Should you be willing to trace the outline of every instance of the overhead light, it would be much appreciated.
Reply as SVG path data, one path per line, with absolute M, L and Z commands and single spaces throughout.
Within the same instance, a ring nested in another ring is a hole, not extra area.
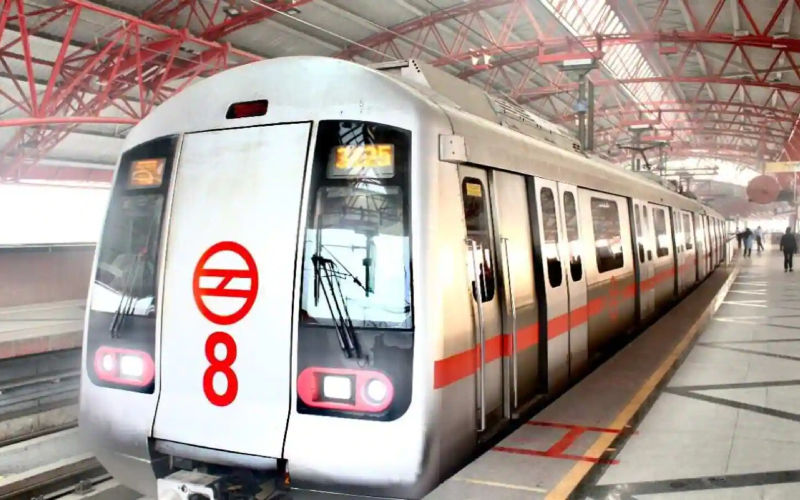
M 584 66 L 588 66 L 593 64 L 595 60 L 592 58 L 587 58 L 583 59 L 576 59 L 566 60 L 561 63 L 562 66 L 566 68 L 570 68 Z
M 641 124 L 633 124 L 628 126 L 628 130 L 634 131 L 651 130 L 653 127 L 653 125 L 648 123 L 643 123 Z
M 749 36 L 750 34 L 749 30 L 739 29 L 733 31 L 734 36 L 739 37 Z

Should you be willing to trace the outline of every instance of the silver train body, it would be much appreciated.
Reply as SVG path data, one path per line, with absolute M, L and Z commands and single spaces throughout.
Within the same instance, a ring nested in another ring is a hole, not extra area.
M 158 481 L 179 467 L 288 472 L 293 487 L 394 497 L 420 497 L 463 464 L 476 449 L 526 410 L 558 394 L 705 278 L 724 258 L 723 220 L 714 211 L 657 183 L 583 155 L 570 138 L 539 120 L 442 71 L 409 60 L 372 69 L 332 58 L 292 57 L 240 66 L 198 83 L 163 103 L 129 133 L 116 175 L 106 224 L 98 249 L 87 314 L 79 426 L 103 465 L 122 483 L 154 497 Z

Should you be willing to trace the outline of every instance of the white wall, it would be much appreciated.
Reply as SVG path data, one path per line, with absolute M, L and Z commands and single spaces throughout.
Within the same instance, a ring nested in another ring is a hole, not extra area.
M 17 184 L 0 184 L 0 245 L 46 243 L 97 242 L 106 210 L 110 191 L 106 189 Z

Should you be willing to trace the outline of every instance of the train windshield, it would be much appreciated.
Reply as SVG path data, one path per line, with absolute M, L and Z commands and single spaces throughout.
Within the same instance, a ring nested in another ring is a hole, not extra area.
M 96 282 L 108 293 L 97 293 L 92 308 L 115 311 L 121 301 L 128 302 L 125 313 L 146 316 L 154 313 L 155 275 L 158 237 L 164 198 L 162 194 L 139 194 L 130 196 L 123 196 L 112 204 L 106 225 L 97 267 Z M 102 298 L 110 299 L 105 302 Z
M 165 171 L 174 146 L 174 138 L 164 138 L 140 145 L 123 155 L 117 175 L 100 244 L 95 281 L 92 293 L 91 307 L 93 311 L 113 314 L 109 319 L 113 324 L 119 322 L 119 316 L 154 316 L 157 260 L 166 190 Z
M 410 145 L 410 133 L 396 128 L 364 122 L 322 121 L 319 126 L 312 181 L 304 254 L 301 320 L 306 324 L 338 327 L 412 329 L 410 244 L 407 182 Z

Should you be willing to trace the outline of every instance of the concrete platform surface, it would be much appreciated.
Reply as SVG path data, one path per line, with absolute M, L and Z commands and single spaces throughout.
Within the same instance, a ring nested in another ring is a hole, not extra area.
M 684 361 L 631 435 L 618 444 L 615 466 L 598 466 L 580 490 L 579 498 L 662 499 L 791 499 L 800 498 L 800 271 L 785 273 L 782 268 L 783 256 L 775 251 L 743 259 L 740 272 L 723 303 Z
M 64 301 L 0 308 L 0 359 L 4 359 L 45 352 L 73 348 L 81 346 L 85 307 L 85 300 Z

